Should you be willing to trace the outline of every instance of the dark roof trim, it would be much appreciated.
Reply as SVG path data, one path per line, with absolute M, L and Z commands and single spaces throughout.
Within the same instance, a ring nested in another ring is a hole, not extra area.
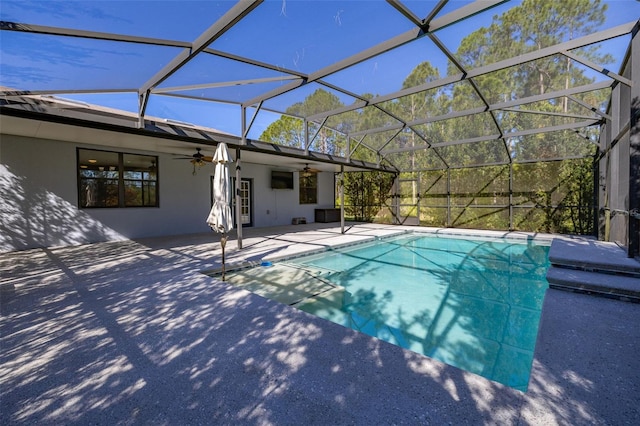
M 21 97 L 21 101 L 0 100 L 0 115 L 4 115 L 27 119 L 117 132 L 156 138 L 168 139 L 203 145 L 216 146 L 218 142 L 224 142 L 228 144 L 230 149 L 238 149 L 271 155 L 282 156 L 304 160 L 341 165 L 368 170 L 373 170 L 394 173 L 398 171 L 385 165 L 378 166 L 374 164 L 358 160 L 348 160 L 343 157 L 316 152 L 309 152 L 308 155 L 301 149 L 247 139 L 246 144 L 243 145 L 240 137 L 230 134 L 218 133 L 185 123 L 174 122 L 170 120 L 164 121 L 157 119 L 146 119 L 144 128 L 138 128 L 136 115 L 126 116 L 103 110 L 90 109 L 80 104 L 76 106 L 71 105 L 62 109 L 46 99 Z

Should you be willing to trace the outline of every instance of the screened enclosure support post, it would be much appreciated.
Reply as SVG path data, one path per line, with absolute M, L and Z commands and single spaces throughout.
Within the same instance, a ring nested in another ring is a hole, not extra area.
M 508 191 L 509 189 L 509 231 L 513 231 L 514 229 L 513 212 L 514 214 L 513 203 L 513 162 L 509 162 L 509 186 Z
M 350 150 L 351 143 L 350 142 L 351 138 L 349 134 L 347 134 L 346 139 L 346 162 L 350 162 L 351 161 L 350 158 L 351 157 Z
M 237 248 L 242 250 L 242 210 L 241 187 L 241 152 L 240 148 L 236 148 L 236 163 L 235 190 L 235 200 L 237 240 Z
M 341 165 L 340 168 L 339 186 L 340 206 L 341 231 L 341 235 L 345 233 L 344 227 L 345 229 L 344 202 L 344 165 Z
M 361 191 L 360 195 L 361 205 L 360 212 L 361 210 L 361 218 L 364 219 L 366 217 L 365 212 L 365 189 L 364 184 L 360 186 Z M 360 181 L 364 183 L 364 172 L 360 172 Z
M 633 36 L 630 46 L 630 58 L 631 78 L 632 84 L 630 90 L 630 110 L 629 151 L 630 156 L 629 169 L 629 204 L 628 237 L 629 241 L 628 248 L 628 257 L 634 257 L 640 255 L 640 35 L 636 32 Z
M 236 149 L 235 198 L 235 212 L 236 220 L 237 242 L 237 248 L 242 250 L 242 208 L 241 185 L 241 151 L 238 146 Z M 242 133 L 241 144 L 246 146 L 247 127 L 246 112 L 246 108 L 244 105 L 241 109 L 241 129 Z
M 309 154 L 309 139 L 310 141 L 309 134 L 309 123 L 305 118 L 304 123 L 304 147 L 305 155 L 308 156 Z
M 416 196 L 417 222 L 417 226 L 420 226 L 421 200 L 421 190 L 420 173 L 418 173 L 416 181 Z
M 144 92 L 138 92 L 138 103 L 139 101 L 138 107 L 139 111 L 138 112 L 138 123 L 137 125 L 139 129 L 143 129 L 145 124 L 145 114 L 148 102 L 148 98 L 150 93 L 151 92 L 148 91 Z
M 446 223 L 446 227 L 451 227 L 451 194 L 450 177 L 451 171 L 450 173 L 450 168 L 447 168 L 447 178 L 446 182 L 447 200 L 447 210 Z
M 599 235 L 599 218 L 598 214 L 599 192 L 599 177 L 600 171 L 598 158 L 600 153 L 599 148 L 594 155 L 593 166 L 592 164 L 593 182 L 593 191 L 592 208 L 593 224 L 592 222 L 593 230 L 592 235 L 597 239 Z
M 392 204 L 393 224 L 400 224 L 399 217 L 399 199 L 398 188 L 399 184 L 398 179 L 399 181 L 399 175 L 396 175 L 392 186 Z

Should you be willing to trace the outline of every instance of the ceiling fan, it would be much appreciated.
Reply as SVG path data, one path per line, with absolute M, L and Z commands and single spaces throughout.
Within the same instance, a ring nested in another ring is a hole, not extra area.
M 212 161 L 213 157 L 205 155 L 201 153 L 201 148 L 196 148 L 196 153 L 190 156 L 181 157 L 177 157 L 174 159 L 180 159 L 189 160 L 193 165 L 193 175 L 197 174 L 196 173 L 196 167 L 203 167 L 208 161 L 209 163 Z
M 308 163 L 305 163 L 305 167 L 300 171 L 304 176 L 310 176 L 311 174 L 315 174 L 320 172 L 320 170 L 319 169 L 311 168 Z

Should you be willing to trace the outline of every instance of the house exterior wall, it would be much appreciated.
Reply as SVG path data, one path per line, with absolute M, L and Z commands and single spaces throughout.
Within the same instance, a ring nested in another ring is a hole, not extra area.
M 318 204 L 299 205 L 299 191 L 298 174 L 294 172 L 294 189 L 272 189 L 270 184 L 271 176 L 271 170 L 279 168 L 247 163 L 242 163 L 242 177 L 253 179 L 254 189 L 254 223 L 256 227 L 262 227 L 286 225 L 291 225 L 293 217 L 305 217 L 308 223 L 314 222 L 314 209 L 332 207 L 334 206 L 334 175 L 330 173 L 318 173 Z
M 2 134 L 0 140 L 0 252 L 5 252 L 33 248 L 72 245 L 137 238 L 206 232 L 210 231 L 205 221 L 211 206 L 211 179 L 215 170 L 212 165 L 203 166 L 193 176 L 191 164 L 185 160 L 177 160 L 171 155 L 109 147 L 30 138 Z M 97 149 L 154 155 L 158 155 L 158 171 L 159 207 L 100 208 L 78 209 L 76 148 Z M 273 167 L 266 165 L 242 164 L 242 177 L 253 179 L 254 226 L 259 227 L 290 224 L 293 217 L 305 216 L 308 222 L 313 222 L 313 208 L 333 206 L 333 173 L 319 173 L 318 205 L 299 205 L 297 175 L 294 190 L 276 190 L 270 188 L 270 172 Z M 230 173 L 235 172 L 232 163 Z

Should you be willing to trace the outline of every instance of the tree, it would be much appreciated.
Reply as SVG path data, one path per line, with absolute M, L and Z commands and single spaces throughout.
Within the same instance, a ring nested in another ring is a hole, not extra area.
M 588 167 L 576 167 L 576 163 L 571 161 L 548 163 L 543 161 L 579 155 L 591 156 L 596 147 L 583 137 L 564 131 L 506 139 L 506 147 L 513 161 L 536 160 L 541 162 L 520 166 L 514 165 L 515 180 L 522 190 L 515 197 L 519 202 L 533 207 L 526 219 L 518 221 L 529 230 L 562 231 L 589 232 L 592 223 L 590 209 L 567 207 L 576 203 L 590 202 L 583 192 L 584 182 L 592 181 L 592 170 Z M 590 33 L 603 22 L 607 7 L 599 0 L 571 0 L 559 2 L 535 0 L 524 0 L 521 5 L 495 17 L 491 25 L 480 29 L 463 39 L 456 55 L 466 69 L 476 68 L 517 55 L 527 53 Z M 586 84 L 593 81 L 566 56 L 556 55 L 477 77 L 474 81 L 491 104 Z M 553 126 L 576 121 L 569 117 L 534 114 L 525 111 L 560 113 L 574 112 L 584 114 L 584 108 L 564 98 L 532 104 L 520 109 L 524 112 L 496 111 L 494 116 L 500 128 L 507 135 L 512 131 Z M 578 53 L 596 63 L 607 64 L 611 56 L 599 54 L 597 49 L 581 49 Z M 460 107 L 472 92 L 472 88 L 460 84 L 454 91 L 454 105 Z M 456 149 L 456 156 L 472 156 L 471 150 L 477 143 Z M 595 107 L 604 99 L 595 99 Z M 452 157 L 445 157 L 451 163 Z M 487 150 L 481 155 L 489 155 Z
M 394 175 L 383 172 L 372 171 L 368 172 L 355 172 L 345 173 L 342 182 L 345 194 L 345 210 L 346 216 L 350 217 L 357 221 L 362 221 L 371 222 L 385 209 L 387 200 L 394 180 Z
M 260 136 L 260 140 L 281 145 L 295 147 L 304 149 L 304 141 L 305 143 L 303 121 L 297 118 L 292 117 L 288 115 L 282 115 L 280 119 L 273 122 L 267 128 Z
M 277 120 L 270 124 L 265 131 L 261 134 L 260 139 L 264 141 L 281 145 L 294 147 L 305 149 L 305 144 L 304 121 L 296 117 L 312 115 L 316 113 L 335 109 L 344 106 L 336 96 L 322 89 L 318 89 L 303 101 L 292 105 L 286 111 L 287 115 L 283 115 Z M 334 134 L 329 129 L 322 129 L 318 135 L 320 152 L 334 153 L 336 149 L 335 143 L 336 139 Z
M 570 115 L 585 115 L 584 107 L 566 97 L 524 105 L 517 109 L 487 111 L 469 116 L 436 121 L 395 130 L 372 133 L 361 139 L 349 141 L 340 135 L 414 121 L 494 104 L 587 84 L 593 81 L 570 57 L 558 54 L 475 77 L 472 81 L 463 81 L 329 117 L 321 130 L 313 123 L 310 130 L 317 136 L 310 148 L 321 152 L 334 153 L 369 162 L 387 162 L 399 169 L 403 178 L 412 179 L 425 176 L 424 190 L 433 192 L 419 194 L 425 202 L 424 213 L 440 226 L 444 217 L 442 203 L 451 197 L 456 214 L 452 216 L 453 225 L 484 227 L 499 229 L 508 227 L 504 208 L 512 199 L 519 216 L 515 220 L 516 227 L 529 231 L 590 232 L 592 227 L 590 187 L 593 173 L 590 159 L 596 148 L 597 130 L 590 130 L 583 136 L 571 131 L 560 131 L 513 137 L 509 133 L 571 123 L 579 120 Z M 452 75 L 540 49 L 591 33 L 603 22 L 607 6 L 600 0 L 523 0 L 521 4 L 494 18 L 491 24 L 472 33 L 463 39 L 455 55 L 462 70 L 451 62 L 447 74 Z M 371 217 L 365 206 L 383 204 L 368 198 L 363 185 L 380 185 L 372 174 L 345 176 L 346 204 L 353 206 L 353 215 L 363 219 Z M 264 140 L 304 148 L 303 120 L 284 117 L 279 122 L 273 123 L 262 136 Z M 328 91 L 318 90 L 302 102 L 292 106 L 287 112 L 292 115 L 305 116 L 342 107 L 340 100 Z M 440 79 L 440 71 L 429 62 L 424 61 L 414 68 L 403 82 L 403 90 Z M 594 48 L 585 48 L 573 52 L 604 66 L 611 58 Z M 584 94 L 583 99 L 596 107 L 603 105 L 608 92 Z M 504 138 L 468 143 L 457 143 L 461 140 L 503 134 Z M 558 159 L 585 156 L 584 162 Z M 442 168 L 430 175 L 423 171 Z M 374 98 L 376 94 L 365 94 L 364 99 Z M 382 157 L 381 151 L 392 150 Z

